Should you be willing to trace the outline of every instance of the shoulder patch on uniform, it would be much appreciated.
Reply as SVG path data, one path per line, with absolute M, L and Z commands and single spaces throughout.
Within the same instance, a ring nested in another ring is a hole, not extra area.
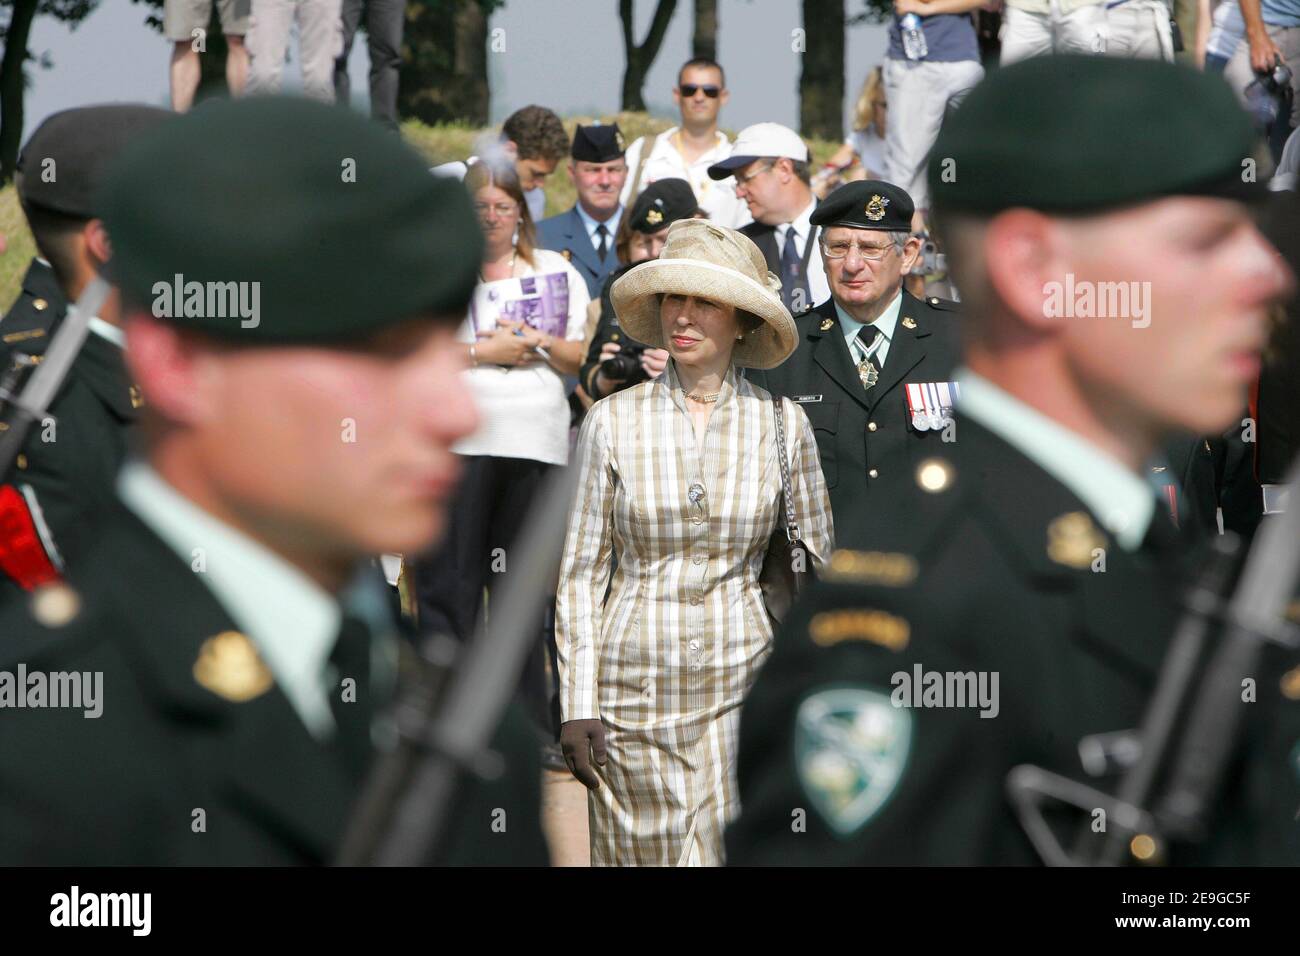
M 893 706 L 889 694 L 865 688 L 841 687 L 814 692 L 801 703 L 797 713 L 794 739 L 795 761 L 799 783 L 817 811 L 835 833 L 844 838 L 858 831 L 885 806 L 900 782 L 908 760 L 913 732 L 913 717 L 910 709 Z
M 827 580 L 899 587 L 911 584 L 917 578 L 918 566 L 916 559 L 910 555 L 897 552 L 863 551 L 848 549 L 837 549 L 832 554 L 822 576 Z
M 910 624 L 902 618 L 881 610 L 869 609 L 847 609 L 843 610 L 819 612 L 810 621 L 809 634 L 814 643 L 825 648 L 846 641 L 862 640 L 880 645 L 894 651 L 900 651 L 906 647 L 910 638 Z

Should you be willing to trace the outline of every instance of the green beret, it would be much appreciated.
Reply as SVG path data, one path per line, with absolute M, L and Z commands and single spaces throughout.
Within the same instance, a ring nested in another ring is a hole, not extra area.
M 1096 211 L 1171 195 L 1205 195 L 1244 199 L 1260 194 L 1256 184 L 1243 182 L 1243 162 L 1254 155 L 1257 140 L 1249 120 L 1223 78 L 1162 61 L 1099 56 L 1056 55 L 1033 58 L 991 71 L 944 123 L 929 157 L 928 180 L 934 206 L 941 215 L 944 210 L 990 213 L 1017 206 L 1070 214 Z
M 468 197 L 459 181 L 429 175 L 426 162 L 394 134 L 346 109 L 288 97 L 252 97 L 206 104 L 134 143 L 108 171 L 103 192 L 104 217 L 114 241 L 110 276 L 131 299 L 178 325 L 233 339 L 259 343 L 324 343 L 360 339 L 398 322 L 424 315 L 461 318 L 478 276 L 483 240 Z
M 100 183 L 106 169 L 124 148 L 141 134 L 174 117 L 172 112 L 151 106 L 132 104 L 107 104 L 64 110 L 53 114 L 41 123 L 28 140 L 17 162 L 21 198 L 24 203 L 82 219 L 97 218 L 96 203 Z
M 810 218 L 811 224 L 817 226 L 844 226 L 868 230 L 911 232 L 914 204 L 910 195 L 903 189 L 891 183 L 879 180 L 861 180 L 841 185 L 826 197 L 816 208 Z

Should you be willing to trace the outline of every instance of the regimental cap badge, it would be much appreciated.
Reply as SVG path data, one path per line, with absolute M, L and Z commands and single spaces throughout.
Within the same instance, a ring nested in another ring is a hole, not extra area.
M 249 638 L 238 631 L 225 631 L 205 640 L 192 669 L 196 681 L 213 694 L 235 703 L 243 703 L 260 696 L 272 687 L 275 680 Z
M 648 224 L 657 225 L 662 222 L 664 217 L 662 211 L 652 208 L 646 212 L 646 220 Z
M 874 193 L 865 208 L 865 214 L 868 219 L 874 222 L 882 220 L 886 213 L 886 208 L 891 200 Z
M 615 128 L 614 134 L 615 142 L 619 151 L 624 153 L 626 150 L 626 142 L 621 130 Z
M 1095 557 L 1094 552 L 1105 548 L 1106 539 L 1086 512 L 1071 512 L 1059 516 L 1050 523 L 1047 529 L 1047 552 L 1050 559 L 1065 566 L 1081 570 L 1090 567 Z

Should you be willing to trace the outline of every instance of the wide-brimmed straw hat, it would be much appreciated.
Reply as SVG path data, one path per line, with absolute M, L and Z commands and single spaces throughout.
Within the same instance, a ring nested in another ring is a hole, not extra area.
M 689 219 L 672 223 L 660 258 L 641 263 L 612 283 L 611 299 L 621 327 L 633 339 L 655 348 L 665 348 L 660 317 L 660 295 L 667 294 L 694 296 L 729 305 L 758 317 L 764 323 L 758 329 L 745 332 L 732 353 L 733 364 L 765 370 L 781 364 L 796 348 L 796 327 L 789 311 L 780 299 L 780 280 L 768 271 L 763 255 L 751 239 L 736 231 L 701 220 Z

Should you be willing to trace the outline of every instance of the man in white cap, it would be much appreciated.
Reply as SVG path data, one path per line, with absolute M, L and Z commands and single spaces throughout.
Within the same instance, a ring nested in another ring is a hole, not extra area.
M 795 315 L 828 298 L 830 292 L 820 258 L 816 254 L 816 231 L 809 220 L 818 203 L 810 187 L 809 149 L 795 131 L 776 123 L 759 123 L 743 129 L 737 138 L 730 157 L 709 167 L 710 178 L 720 180 L 734 175 L 736 196 L 746 202 L 754 222 L 739 230 L 752 239 L 765 256 L 769 270 L 781 278 L 783 303 Z

